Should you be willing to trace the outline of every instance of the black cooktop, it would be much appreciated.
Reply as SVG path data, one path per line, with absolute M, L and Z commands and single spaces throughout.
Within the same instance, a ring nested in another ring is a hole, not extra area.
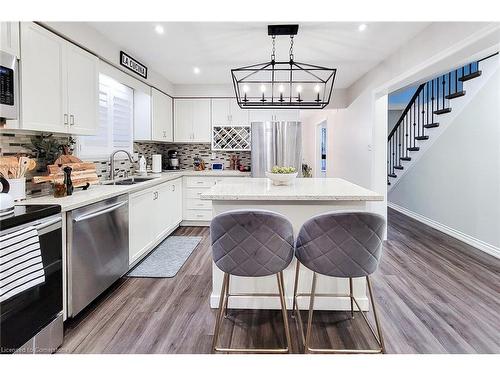
M 58 205 L 19 205 L 14 207 L 14 212 L 8 215 L 0 216 L 0 230 L 4 230 L 33 221 L 53 215 L 61 212 L 61 207 Z

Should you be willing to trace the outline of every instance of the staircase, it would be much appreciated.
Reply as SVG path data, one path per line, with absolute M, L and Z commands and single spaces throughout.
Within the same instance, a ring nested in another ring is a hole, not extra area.
M 451 122 L 452 113 L 453 109 L 461 110 L 469 100 L 464 99 L 467 94 L 465 88 L 470 89 L 468 94 L 472 96 L 478 91 L 479 85 L 473 85 L 469 82 L 483 75 L 482 66 L 489 63 L 492 67 L 491 71 L 495 71 L 494 67 L 498 68 L 498 52 L 480 60 L 473 62 L 419 85 L 416 91 L 405 108 L 388 137 L 388 157 L 387 165 L 389 190 L 399 181 L 401 177 L 415 162 L 425 150 L 431 141 L 443 132 L 443 126 Z M 495 57 L 495 62 L 485 60 Z

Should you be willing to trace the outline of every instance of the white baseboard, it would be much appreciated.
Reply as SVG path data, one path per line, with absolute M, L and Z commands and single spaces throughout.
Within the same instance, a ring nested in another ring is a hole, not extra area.
M 209 227 L 210 225 L 210 221 L 184 220 L 180 223 L 180 226 L 198 226 Z
M 265 296 L 261 297 L 251 296 L 248 297 L 240 296 L 229 297 L 228 307 L 236 309 L 260 309 L 279 310 L 281 307 L 278 297 L 273 297 Z M 325 310 L 346 311 L 350 311 L 350 297 L 320 297 L 316 296 L 314 304 L 314 310 Z M 367 297 L 355 297 L 363 311 L 369 311 L 369 301 Z M 298 305 L 301 310 L 305 310 L 309 309 L 309 297 L 298 297 Z M 211 308 L 218 308 L 220 294 L 211 294 L 210 301 Z M 293 301 L 291 296 L 286 296 L 285 300 L 288 310 L 291 310 L 293 305 Z
M 500 248 L 473 237 L 443 224 L 407 209 L 394 203 L 388 202 L 388 207 L 389 207 L 410 217 L 431 227 L 435 229 L 451 236 L 488 254 L 500 259 Z

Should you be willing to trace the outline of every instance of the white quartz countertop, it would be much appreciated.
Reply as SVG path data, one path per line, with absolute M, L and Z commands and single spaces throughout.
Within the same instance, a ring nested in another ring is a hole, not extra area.
M 17 205 L 40 204 L 55 204 L 60 205 L 63 212 L 68 211 L 94 203 L 123 194 L 129 194 L 149 188 L 165 182 L 186 176 L 227 177 L 241 178 L 250 175 L 250 173 L 229 170 L 227 171 L 198 171 L 183 170 L 179 171 L 165 172 L 159 174 L 148 174 L 148 177 L 155 177 L 148 181 L 142 182 L 132 185 L 91 185 L 88 190 L 84 191 L 80 189 L 75 189 L 73 195 L 61 198 L 55 198 L 51 195 L 28 199 L 18 202 Z
M 212 187 L 201 195 L 201 199 L 218 201 L 219 200 L 269 200 L 302 201 L 330 201 L 334 200 L 343 201 L 382 201 L 384 197 L 380 194 L 339 178 L 297 178 L 291 186 L 274 186 L 268 178 L 253 178 L 245 177 L 243 178 L 229 178 L 218 184 Z

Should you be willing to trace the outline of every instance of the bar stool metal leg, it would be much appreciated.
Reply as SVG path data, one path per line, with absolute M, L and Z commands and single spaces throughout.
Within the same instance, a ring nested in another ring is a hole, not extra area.
M 352 278 L 349 278 L 350 299 L 351 317 L 351 319 L 354 319 L 353 302 L 354 304 L 353 297 L 353 283 Z
M 379 321 L 375 303 L 373 295 L 372 290 L 371 282 L 369 276 L 366 276 L 367 284 L 369 292 L 371 304 L 373 309 L 374 318 L 375 318 L 376 327 L 378 335 L 378 341 L 380 345 L 382 354 L 383 353 L 385 353 L 385 346 L 382 332 L 380 323 Z
M 314 271 L 313 276 L 311 291 L 309 308 L 308 319 L 306 336 L 305 345 L 305 353 L 309 352 L 310 348 L 310 344 L 312 325 L 313 314 L 314 308 L 314 302 L 316 285 L 317 275 Z
M 291 349 L 291 339 L 285 298 L 283 274 L 280 272 L 276 274 L 279 293 L 277 294 L 243 294 L 245 293 L 231 295 L 229 292 L 230 279 L 230 275 L 225 272 L 224 275 L 217 314 L 213 340 L 212 343 L 212 352 L 235 353 L 290 353 Z M 227 312 L 228 299 L 232 296 L 246 296 L 257 296 L 261 295 L 270 296 L 275 296 L 280 298 L 280 302 L 282 313 L 286 342 L 287 344 L 285 348 L 224 348 L 217 345 L 221 327 Z
M 223 307 L 227 298 L 226 290 L 226 286 L 229 278 L 229 274 L 225 273 L 224 274 L 221 291 L 219 301 L 219 306 L 217 311 L 215 328 L 212 343 L 212 352 L 213 354 L 216 350 L 219 335 L 221 322 L 223 317 L 222 313 L 223 311 Z
M 295 316 L 296 304 L 296 299 L 298 284 L 300 267 L 300 263 L 301 262 L 297 261 L 296 268 L 294 284 L 293 301 L 292 314 L 292 318 L 296 317 Z

